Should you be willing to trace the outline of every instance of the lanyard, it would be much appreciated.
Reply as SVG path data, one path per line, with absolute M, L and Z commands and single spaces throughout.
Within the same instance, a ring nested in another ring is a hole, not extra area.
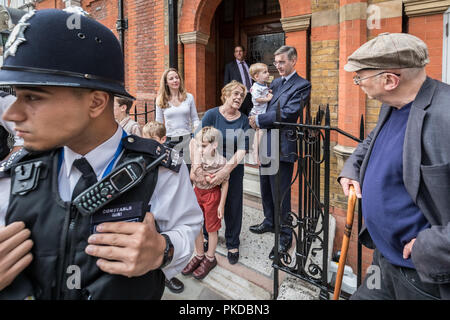
M 113 157 L 113 158 L 109 163 L 102 176 L 102 178 L 103 178 L 111 172 L 113 168 L 114 164 L 123 150 L 122 139 L 127 136 L 127 134 L 124 129 L 123 131 L 122 129 L 122 137 Z M 61 148 L 58 157 L 58 173 L 60 170 L 64 157 L 64 148 Z

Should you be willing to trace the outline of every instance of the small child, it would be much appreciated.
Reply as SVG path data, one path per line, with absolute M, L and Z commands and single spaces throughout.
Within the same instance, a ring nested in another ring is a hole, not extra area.
M 190 176 L 194 186 L 194 190 L 199 204 L 203 212 L 206 230 L 208 233 L 208 250 L 205 255 L 203 244 L 203 231 L 200 232 L 195 241 L 195 248 L 196 254 L 182 272 L 183 275 L 193 274 L 194 278 L 199 279 L 203 279 L 217 264 L 215 253 L 218 241 L 218 231 L 221 227 L 221 219 L 223 218 L 226 198 L 228 190 L 228 176 L 219 187 L 211 184 L 211 180 L 217 172 L 223 168 L 226 164 L 226 160 L 217 150 L 221 135 L 220 131 L 210 126 L 201 129 L 196 135 L 193 141 L 191 149 L 191 160 L 192 164 Z
M 255 63 L 250 66 L 249 71 L 250 75 L 255 81 L 250 90 L 252 98 L 253 107 L 250 112 L 250 116 L 264 114 L 266 111 L 268 103 L 272 98 L 273 96 L 270 90 L 266 84 L 270 77 L 268 70 L 268 66 L 263 63 Z M 261 137 L 261 133 L 258 128 L 254 136 L 253 148 L 253 160 L 260 166 L 259 157 L 259 146 Z
M 143 128 L 143 137 L 155 140 L 161 144 L 165 143 L 167 138 L 166 135 L 166 129 L 163 123 L 161 123 L 157 121 L 151 121 L 147 123 L 146 123 Z
M 165 144 L 167 139 L 166 133 L 166 129 L 163 123 L 156 121 L 148 121 L 144 126 L 142 130 L 142 134 L 143 138 L 152 139 L 160 143 L 161 144 Z M 184 285 L 177 277 L 173 277 L 170 279 L 165 278 L 165 286 L 174 293 L 181 293 L 184 289 Z

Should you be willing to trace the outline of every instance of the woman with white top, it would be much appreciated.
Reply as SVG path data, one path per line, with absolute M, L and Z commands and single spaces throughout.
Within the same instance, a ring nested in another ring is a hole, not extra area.
M 189 93 L 185 89 L 183 80 L 177 70 L 173 68 L 169 68 L 163 73 L 160 84 L 160 87 L 156 101 L 156 116 L 155 120 L 164 124 L 166 128 L 168 143 L 172 148 L 176 146 L 176 150 L 183 151 L 183 156 L 187 164 L 190 164 L 188 147 L 192 132 L 200 123 L 195 104 L 194 97 Z
M 185 90 L 184 83 L 178 71 L 173 68 L 169 68 L 163 74 L 161 78 L 160 85 L 156 101 L 156 113 L 155 120 L 165 125 L 167 140 L 166 144 L 180 152 L 190 172 L 190 160 L 189 143 L 191 139 L 193 131 L 200 123 L 193 96 Z M 181 293 L 184 289 L 184 284 L 175 277 L 165 280 L 165 286 L 175 293 Z

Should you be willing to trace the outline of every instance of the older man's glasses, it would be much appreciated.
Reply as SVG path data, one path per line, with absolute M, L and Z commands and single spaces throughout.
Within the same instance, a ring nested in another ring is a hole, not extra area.
M 286 61 L 276 61 L 272 63 L 274 64 L 273 65 L 276 67 L 280 66 L 281 67 L 285 65 L 286 63 Z
M 379 76 L 379 75 L 388 73 L 389 74 L 393 74 L 399 77 L 400 77 L 400 74 L 390 72 L 386 71 L 382 71 L 382 72 L 369 76 L 362 78 L 361 78 L 357 75 L 353 77 L 354 84 L 356 85 L 360 85 L 361 83 L 361 81 L 374 77 Z

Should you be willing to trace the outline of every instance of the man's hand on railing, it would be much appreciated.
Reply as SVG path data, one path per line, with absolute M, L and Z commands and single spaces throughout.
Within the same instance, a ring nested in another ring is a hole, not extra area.
M 350 185 L 353 185 L 354 187 L 357 198 L 361 198 L 362 197 L 361 192 L 361 190 L 359 182 L 348 178 L 342 177 L 339 181 L 343 189 L 344 194 L 348 197 L 349 193 L 349 189 Z

